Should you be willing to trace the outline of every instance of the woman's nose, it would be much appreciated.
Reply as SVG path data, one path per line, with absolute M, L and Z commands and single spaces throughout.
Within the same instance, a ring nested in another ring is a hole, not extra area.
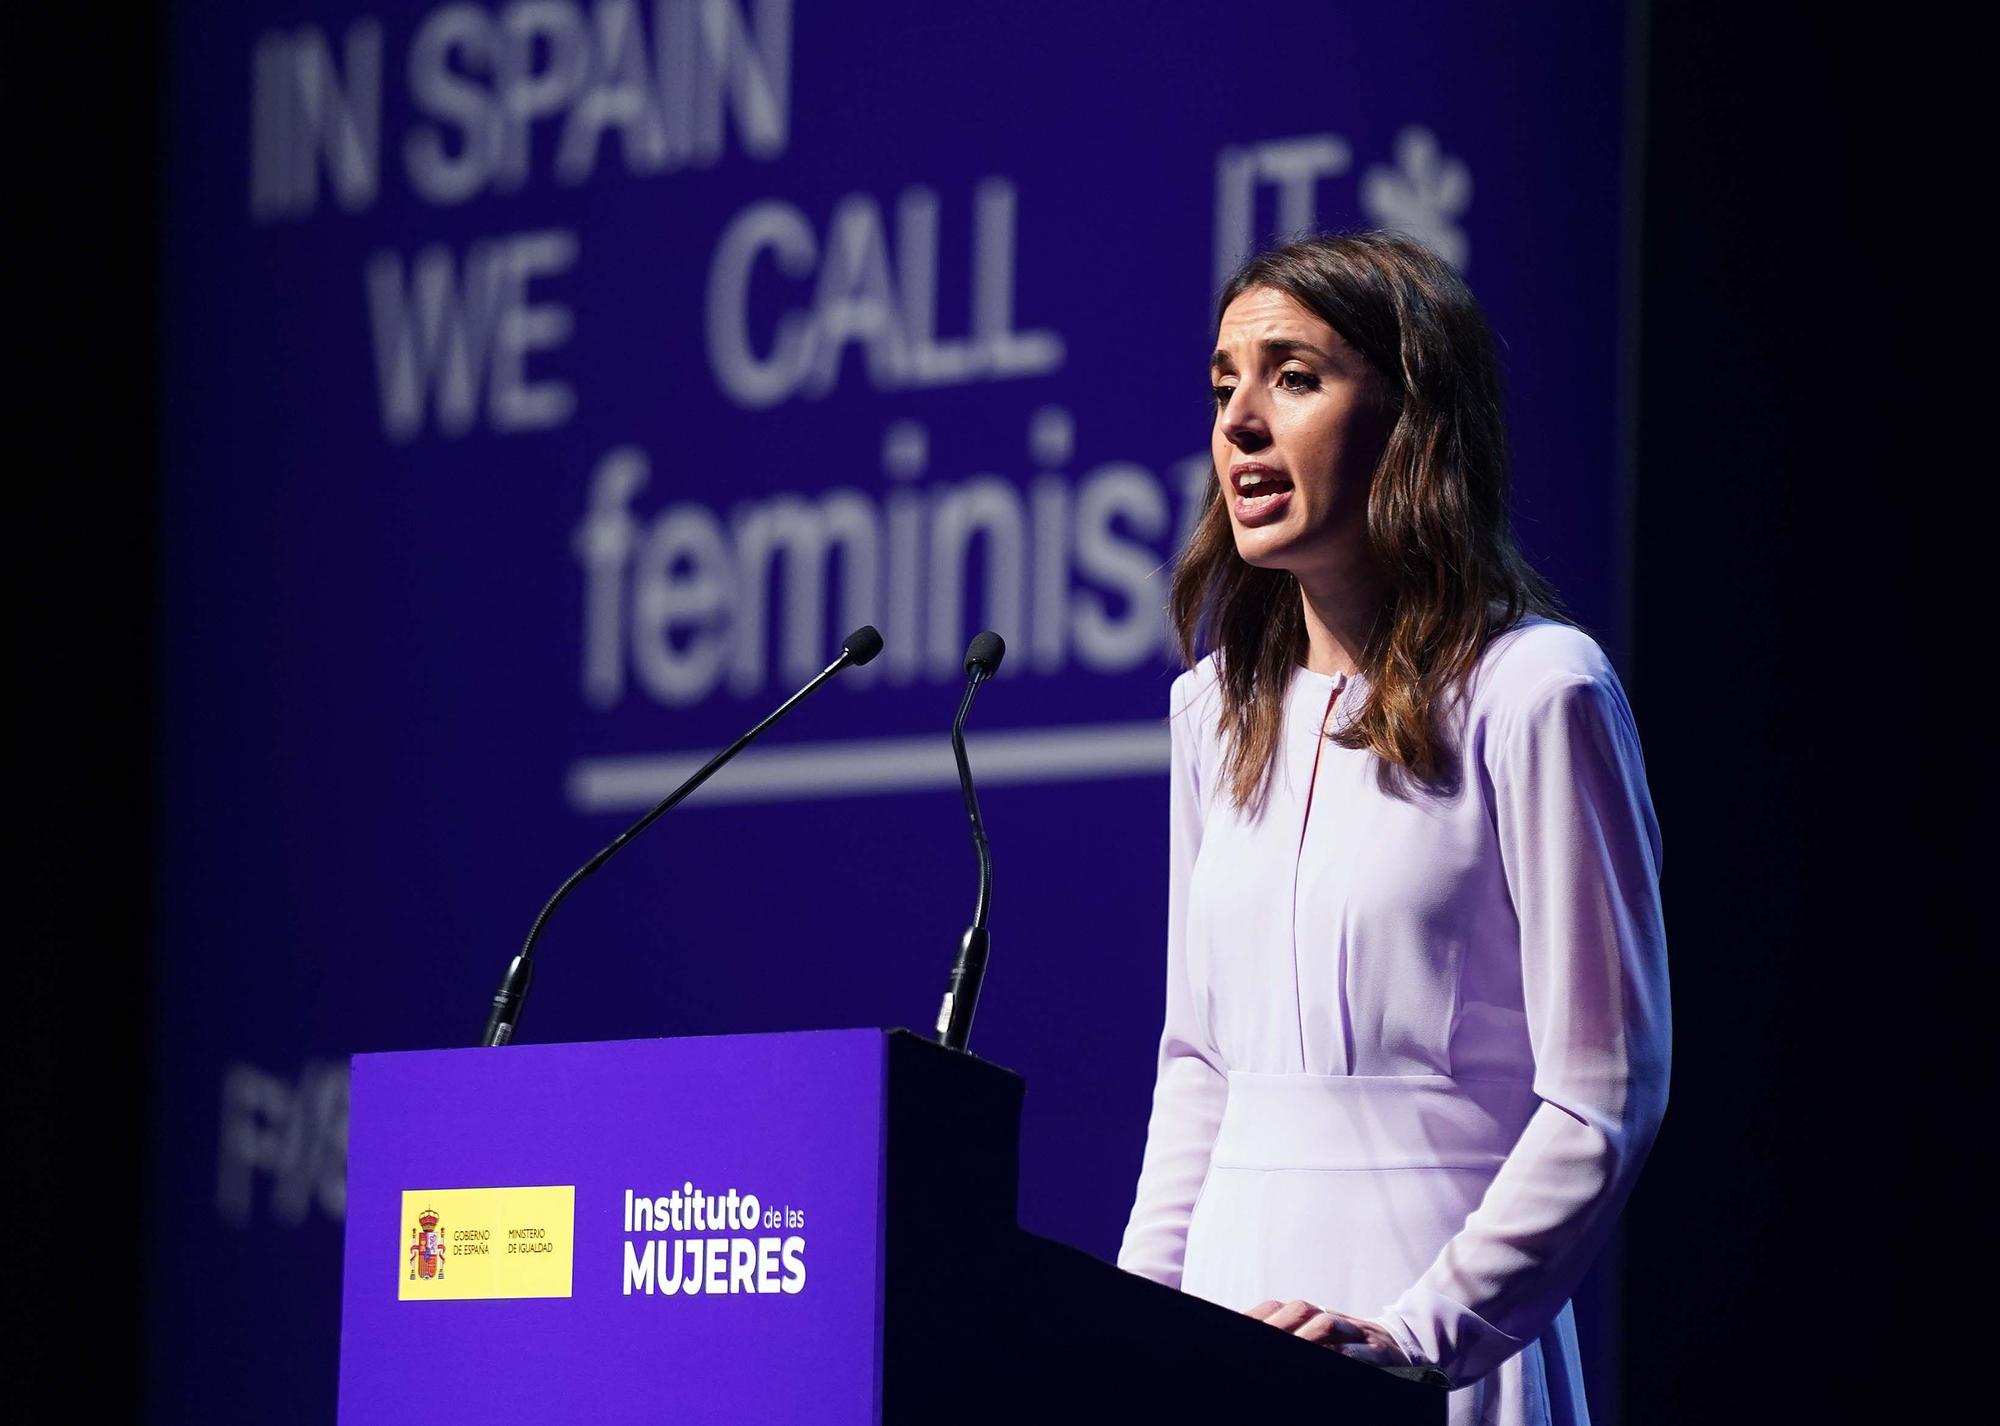
M 1269 432 L 1260 412 L 1256 410 L 1251 400 L 1240 391 L 1233 394 L 1221 417 L 1223 432 L 1227 440 L 1238 449 L 1248 452 L 1259 450 L 1270 443 Z

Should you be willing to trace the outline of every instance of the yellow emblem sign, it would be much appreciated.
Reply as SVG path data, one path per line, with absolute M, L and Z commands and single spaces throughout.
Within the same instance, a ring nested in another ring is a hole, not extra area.
M 406 1190 L 402 1196 L 401 1224 L 406 1232 L 398 1274 L 398 1297 L 403 1300 L 446 1300 L 568 1297 L 572 1295 L 574 1186 Z

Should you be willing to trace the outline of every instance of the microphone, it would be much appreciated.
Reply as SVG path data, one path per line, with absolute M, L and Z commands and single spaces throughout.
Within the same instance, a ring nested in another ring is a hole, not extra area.
M 535 920 L 521 952 L 514 957 L 493 999 L 481 1042 L 484 1047 L 504 1046 L 511 1041 L 532 977 L 534 951 L 539 938 L 556 909 L 576 887 L 667 812 L 684 800 L 738 753 L 844 668 L 868 664 L 883 648 L 883 638 L 873 626 L 860 626 L 844 640 L 842 654 L 762 721 L 693 773 L 689 778 L 569 877 L 549 900 Z
M 990 948 L 987 927 L 991 888 L 991 858 L 987 836 L 980 813 L 963 739 L 963 726 L 977 688 L 996 673 L 1006 651 L 1004 641 L 996 632 L 983 631 L 972 640 L 966 659 L 967 684 L 952 727 L 952 743 L 974 848 L 979 864 L 979 886 L 972 924 L 963 935 L 936 1026 L 940 1043 L 950 1049 L 965 1051 Z

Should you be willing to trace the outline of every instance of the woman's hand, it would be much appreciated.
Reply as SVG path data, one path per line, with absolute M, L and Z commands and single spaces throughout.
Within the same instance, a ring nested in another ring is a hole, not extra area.
M 1386 1329 L 1375 1322 L 1325 1310 L 1302 1300 L 1285 1301 L 1269 1300 L 1249 1309 L 1247 1315 L 1311 1342 L 1324 1344 L 1349 1357 L 1383 1369 L 1409 1368 L 1414 1365 Z

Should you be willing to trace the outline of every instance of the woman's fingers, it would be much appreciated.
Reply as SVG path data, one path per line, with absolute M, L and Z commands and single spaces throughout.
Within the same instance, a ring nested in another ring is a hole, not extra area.
M 1249 1315 L 1287 1332 L 1293 1332 L 1320 1313 L 1320 1309 L 1314 1304 L 1300 1300 L 1283 1302 L 1266 1302 L 1253 1309 Z
M 1319 1311 L 1295 1329 L 1295 1335 L 1312 1342 L 1333 1345 L 1363 1342 L 1368 1338 L 1361 1324 L 1340 1314 L 1328 1311 Z
M 1409 1365 L 1408 1358 L 1383 1326 L 1374 1322 L 1319 1308 L 1311 1302 L 1267 1300 L 1248 1310 L 1248 1316 L 1371 1365 L 1390 1367 Z

